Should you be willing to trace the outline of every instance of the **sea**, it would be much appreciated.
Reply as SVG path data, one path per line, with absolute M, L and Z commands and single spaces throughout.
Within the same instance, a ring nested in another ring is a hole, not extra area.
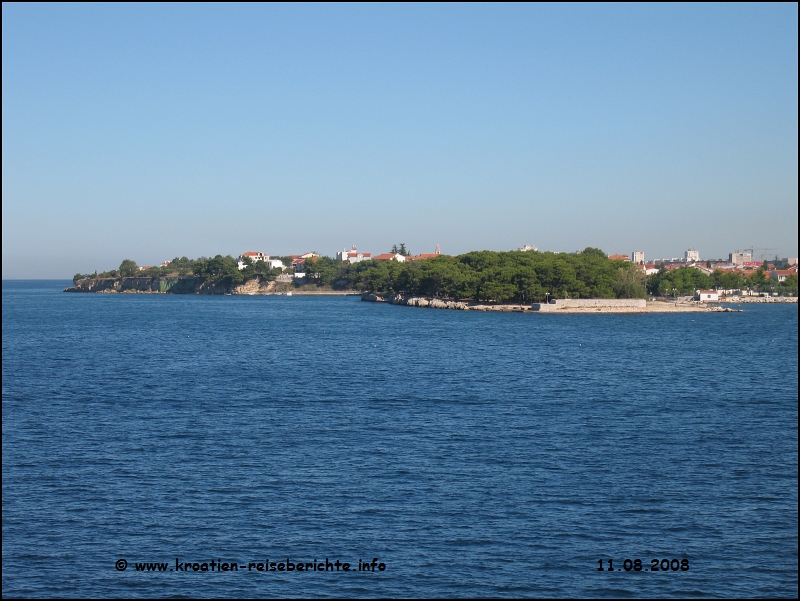
M 2 595 L 12 597 L 798 597 L 798 305 L 744 305 L 741 313 L 551 315 L 438 310 L 362 302 L 358 296 L 226 296 L 62 293 L 69 281 L 2 281 Z

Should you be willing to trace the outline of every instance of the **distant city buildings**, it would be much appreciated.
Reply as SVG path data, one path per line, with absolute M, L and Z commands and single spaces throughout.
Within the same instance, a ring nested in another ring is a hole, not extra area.
M 657 273 L 663 269 L 672 270 L 686 266 L 694 268 L 710 276 L 717 270 L 736 272 L 746 275 L 763 267 L 766 277 L 778 283 L 783 282 L 788 275 L 797 274 L 798 257 L 776 258 L 763 261 L 753 261 L 753 248 L 738 250 L 729 254 L 727 261 L 720 259 L 702 260 L 698 249 L 690 248 L 685 251 L 683 258 L 656 259 L 646 264 L 645 252 L 641 250 L 633 250 L 630 255 L 612 254 L 608 256 L 608 260 L 629 262 L 637 266 L 638 270 L 649 276 Z M 243 270 L 249 264 L 265 262 L 269 269 L 291 270 L 296 278 L 304 278 L 308 261 L 316 261 L 320 255 L 314 251 L 283 258 L 292 260 L 290 265 L 284 265 L 283 259 L 271 258 L 267 253 L 256 251 L 247 251 L 238 257 L 238 269 Z M 418 255 L 402 254 L 394 247 L 392 252 L 375 255 L 359 251 L 354 244 L 350 250 L 344 249 L 336 254 L 337 260 L 350 264 L 367 260 L 384 261 L 392 261 L 403 263 L 429 259 L 441 256 L 440 244 L 437 244 L 433 253 L 422 253 Z M 523 252 L 538 252 L 537 247 L 526 244 L 517 249 Z M 136 268 L 140 271 L 155 269 L 149 265 Z M 161 269 L 170 266 L 171 261 L 165 261 L 160 264 Z M 580 250 L 574 254 L 581 254 Z M 292 279 L 291 275 L 285 277 Z
M 371 253 L 363 253 L 358 251 L 355 244 L 349 252 L 346 248 L 343 251 L 337 252 L 337 259 L 343 262 L 346 262 L 351 264 L 366 260 L 372 259 Z
M 749 252 L 736 250 L 735 252 L 729 254 L 729 263 L 736 265 L 740 265 L 752 262 L 752 252 Z

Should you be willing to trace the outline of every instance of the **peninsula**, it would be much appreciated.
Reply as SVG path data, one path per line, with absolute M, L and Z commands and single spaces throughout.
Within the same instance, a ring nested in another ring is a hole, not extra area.
M 797 273 L 792 271 L 776 284 L 760 268 L 741 274 L 708 269 L 695 265 L 656 269 L 654 274 L 621 255 L 609 255 L 593 247 L 574 253 L 539 252 L 528 248 L 508 252 L 476 251 L 456 256 L 434 253 L 415 256 L 405 251 L 405 244 L 381 256 L 344 250 L 334 259 L 313 252 L 276 258 L 257 252 L 244 253 L 237 258 L 218 255 L 212 258 L 176 258 L 157 267 L 139 267 L 133 260 L 125 260 L 116 271 L 76 275 L 68 292 L 206 294 L 363 294 L 363 299 L 411 306 L 487 310 L 513 310 L 564 313 L 589 312 L 653 312 L 706 310 L 716 302 L 736 302 L 755 293 L 797 301 Z

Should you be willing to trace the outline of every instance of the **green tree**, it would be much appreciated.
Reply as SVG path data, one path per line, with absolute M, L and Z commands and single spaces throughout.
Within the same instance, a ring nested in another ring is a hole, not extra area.
M 764 272 L 763 268 L 759 268 L 750 276 L 749 280 L 749 284 L 751 288 L 757 291 L 762 291 L 762 292 L 767 290 L 767 279 Z
M 138 269 L 137 265 L 135 261 L 128 259 L 124 259 L 119 268 L 119 272 L 122 277 L 131 277 L 135 275 Z
M 236 259 L 230 256 L 225 256 L 217 255 L 211 259 L 194 261 L 193 270 L 194 274 L 215 283 L 229 286 L 238 284 L 244 281 L 245 277 L 243 273 L 238 269 L 238 263 Z
M 798 274 L 792 274 L 788 275 L 784 281 L 780 283 L 780 293 L 786 295 L 797 296 L 798 292 Z
M 638 269 L 632 267 L 628 269 L 622 268 L 618 270 L 618 274 L 616 280 L 613 285 L 614 292 L 617 298 L 644 298 L 648 295 L 645 285 L 645 275 Z
M 606 253 L 600 249 L 591 247 L 587 247 L 580 253 L 586 257 L 592 257 L 606 259 L 607 257 Z
M 305 263 L 305 270 L 306 278 L 320 285 L 328 285 L 337 280 L 345 265 L 329 257 L 320 256 L 307 259 Z

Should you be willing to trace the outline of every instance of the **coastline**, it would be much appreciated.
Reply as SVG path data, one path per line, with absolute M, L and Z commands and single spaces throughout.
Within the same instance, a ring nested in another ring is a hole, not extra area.
M 353 291 L 339 291 L 331 290 L 313 291 L 293 290 L 291 294 L 295 296 L 299 295 L 320 296 L 360 296 L 363 294 L 361 292 Z
M 446 300 L 424 297 L 410 297 L 406 298 L 401 294 L 388 295 L 362 294 L 360 299 L 365 302 L 386 302 L 390 304 L 425 308 L 501 312 L 513 312 L 559 314 L 636 314 L 659 313 L 697 313 L 720 312 L 742 312 L 742 309 L 735 309 L 714 304 L 674 301 L 669 302 L 661 301 L 648 301 L 642 306 L 625 306 L 617 307 L 611 306 L 567 307 L 546 311 L 535 310 L 532 305 L 469 302 Z
M 260 296 L 273 295 L 285 295 L 288 291 L 293 295 L 308 295 L 331 296 L 360 295 L 359 291 L 326 289 L 308 290 L 294 288 L 291 282 L 280 282 L 259 277 L 248 280 L 240 284 L 230 285 L 208 281 L 202 278 L 190 276 L 161 277 L 99 278 L 79 281 L 72 286 L 65 288 L 63 292 L 113 294 L 194 294 L 217 295 L 256 295 Z
M 502 312 L 521 312 L 567 314 L 606 313 L 628 314 L 633 313 L 661 313 L 738 312 L 744 310 L 730 306 L 753 303 L 774 304 L 799 302 L 797 297 L 758 297 L 754 296 L 736 297 L 708 303 L 683 300 L 603 299 L 560 299 L 546 303 L 502 303 L 448 300 L 433 297 L 407 296 L 403 293 L 391 294 L 376 294 L 347 290 L 295 288 L 292 282 L 279 282 L 258 277 L 236 285 L 226 285 L 191 276 L 162 277 L 100 278 L 79 281 L 74 286 L 65 288 L 63 292 L 75 292 L 109 294 L 188 294 L 252 296 L 360 296 L 363 302 L 387 302 L 392 304 L 425 308 Z

